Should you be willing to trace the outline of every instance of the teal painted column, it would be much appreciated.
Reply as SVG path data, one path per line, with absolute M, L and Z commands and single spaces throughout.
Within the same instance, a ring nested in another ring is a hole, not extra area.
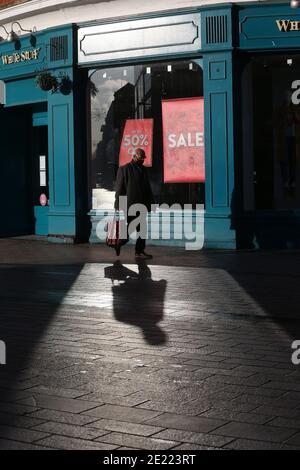
M 48 92 L 48 125 L 49 149 L 49 238 L 56 238 L 56 241 L 74 241 L 76 236 L 76 217 L 75 194 L 75 167 L 74 134 L 74 97 L 72 92 L 66 96 L 60 92 L 53 93 Z M 73 80 L 72 68 L 63 71 Z
M 68 242 L 87 241 L 89 233 L 88 198 L 87 160 L 86 155 L 86 121 L 85 91 L 87 71 L 73 71 L 71 67 L 62 69 L 72 81 L 72 88 L 68 94 L 64 94 L 60 91 L 52 94 L 48 92 L 48 125 L 49 149 L 49 240 L 56 242 Z
M 205 150 L 206 172 L 205 199 L 204 248 L 223 248 L 232 249 L 236 248 L 236 233 L 233 216 L 236 210 L 235 197 L 236 193 L 235 182 L 235 164 L 234 115 L 233 96 L 234 70 L 233 56 L 234 44 L 236 36 L 236 13 L 233 5 L 216 6 L 201 13 L 203 61 L 204 110 L 205 116 Z
M 206 187 L 205 221 L 204 230 L 205 235 L 204 248 L 226 248 L 231 249 L 236 248 L 236 235 L 232 216 L 234 209 L 234 142 L 233 75 L 232 52 L 212 52 L 205 54 L 203 59 L 204 71 L 205 128 Z

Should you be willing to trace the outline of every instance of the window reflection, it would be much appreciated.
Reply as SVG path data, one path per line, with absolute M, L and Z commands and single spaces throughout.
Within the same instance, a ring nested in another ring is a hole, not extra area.
M 287 210 L 300 208 L 300 105 L 292 104 L 292 84 L 294 80 L 300 80 L 300 56 L 294 55 L 285 56 L 281 55 L 261 55 L 253 58 L 245 69 L 244 76 L 244 111 L 243 115 L 244 127 L 244 184 L 248 193 L 253 191 L 252 204 L 248 204 L 250 209 L 264 209 Z
M 202 70 L 196 62 L 186 61 L 173 62 L 111 68 L 104 70 L 91 70 L 89 82 L 91 105 L 91 178 L 93 209 L 106 209 L 113 208 L 115 179 L 119 163 L 120 148 L 125 124 L 127 119 L 153 119 L 152 162 L 149 172 L 150 180 L 156 203 L 178 204 L 190 203 L 194 205 L 204 203 L 204 183 L 163 183 L 163 139 L 162 116 L 162 99 L 197 97 L 203 96 L 203 81 Z

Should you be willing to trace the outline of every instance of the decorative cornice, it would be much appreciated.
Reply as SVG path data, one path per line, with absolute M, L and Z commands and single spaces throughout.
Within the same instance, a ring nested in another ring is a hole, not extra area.
M 111 3 L 123 2 L 120 0 L 31 0 L 18 4 L 0 10 L 0 24 L 5 24 L 15 20 L 25 18 L 36 15 L 45 14 L 50 12 L 57 11 L 67 8 L 78 7 L 86 5 L 90 5 L 104 3 L 108 5 Z M 262 3 L 266 4 L 275 3 L 282 3 L 282 0 L 228 0 L 230 1 L 222 0 L 194 0 L 182 2 L 181 8 L 184 7 L 192 7 L 219 6 L 223 4 L 226 5 L 234 3 Z M 174 10 L 179 7 L 178 2 L 174 2 Z M 160 7 L 154 8 L 150 11 L 160 11 Z
M 82 5 L 86 3 L 100 3 L 108 0 L 99 0 L 95 1 L 91 0 L 50 0 L 31 0 L 24 3 L 19 4 L 0 10 L 0 23 L 4 23 L 19 18 L 31 16 L 37 14 L 45 13 L 64 8 L 69 7 Z

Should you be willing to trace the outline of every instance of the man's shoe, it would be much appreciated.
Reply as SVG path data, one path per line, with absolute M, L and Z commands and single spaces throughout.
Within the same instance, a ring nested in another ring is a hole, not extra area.
M 154 257 L 150 254 L 148 254 L 144 251 L 140 253 L 136 253 L 135 255 L 137 259 L 151 259 Z

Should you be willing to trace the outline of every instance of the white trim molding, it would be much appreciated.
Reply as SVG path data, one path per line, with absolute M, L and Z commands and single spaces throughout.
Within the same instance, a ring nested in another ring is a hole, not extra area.
M 34 25 L 39 30 L 71 23 L 87 22 L 93 20 L 107 20 L 122 16 L 126 17 L 139 14 L 154 13 L 210 5 L 209 6 L 232 3 L 280 3 L 282 0 L 232 0 L 228 2 L 221 0 L 146 0 L 142 1 L 138 0 L 33 0 L 19 4 L 0 10 L 0 24 L 8 25 L 14 21 L 22 21 L 22 26 L 29 29 Z

